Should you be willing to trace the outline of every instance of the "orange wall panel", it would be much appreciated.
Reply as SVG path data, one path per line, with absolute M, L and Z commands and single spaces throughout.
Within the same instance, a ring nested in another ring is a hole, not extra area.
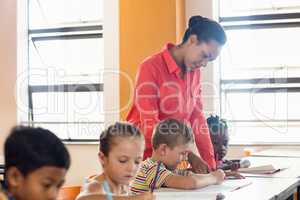
M 176 42 L 176 0 L 120 0 L 120 71 L 128 75 L 127 79 L 124 75 L 120 77 L 120 115 L 122 120 L 124 120 L 132 101 L 133 89 L 130 83 L 134 83 L 137 68 L 140 63 L 148 56 L 160 50 L 166 42 Z
M 177 43 L 181 43 L 183 37 L 186 29 L 186 17 L 185 8 L 186 10 L 185 4 L 185 0 L 176 0 L 176 41 Z

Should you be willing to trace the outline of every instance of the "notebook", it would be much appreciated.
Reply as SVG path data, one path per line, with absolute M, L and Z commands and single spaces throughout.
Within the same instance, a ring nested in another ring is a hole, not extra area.
M 238 171 L 241 173 L 258 174 L 273 174 L 275 173 L 283 170 L 287 168 L 276 168 L 272 165 L 271 164 L 269 165 L 265 165 L 253 167 L 245 168 L 240 168 Z

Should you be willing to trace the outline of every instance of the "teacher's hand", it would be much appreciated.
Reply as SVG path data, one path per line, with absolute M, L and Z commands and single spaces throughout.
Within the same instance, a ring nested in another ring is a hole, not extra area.
M 208 165 L 203 159 L 191 152 L 188 155 L 188 160 L 192 167 L 192 172 L 199 174 L 206 174 L 210 172 Z

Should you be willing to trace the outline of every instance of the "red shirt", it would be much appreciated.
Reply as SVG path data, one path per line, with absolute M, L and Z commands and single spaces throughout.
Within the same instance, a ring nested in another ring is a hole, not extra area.
M 206 120 L 202 108 L 203 108 L 201 95 L 200 76 L 201 73 L 199 69 L 186 73 L 183 79 L 180 76 L 180 69 L 168 50 L 175 45 L 167 44 L 162 51 L 148 58 L 140 65 L 137 73 L 134 94 L 134 101 L 126 120 L 138 126 L 145 135 L 146 145 L 146 149 L 144 154 L 144 158 L 151 156 L 152 152 L 151 140 L 154 127 L 160 121 L 168 118 L 172 118 L 188 124 L 192 127 L 196 145 L 200 154 L 204 160 L 208 163 L 209 167 L 214 169 L 216 165 L 214 157 L 214 152 L 208 129 Z

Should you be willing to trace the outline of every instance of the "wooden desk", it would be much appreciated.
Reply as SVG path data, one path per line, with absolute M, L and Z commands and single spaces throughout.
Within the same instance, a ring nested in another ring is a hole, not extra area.
M 297 188 L 300 184 L 299 180 L 295 178 L 286 178 L 282 179 L 268 178 L 247 178 L 252 181 L 252 184 L 250 185 L 235 191 L 230 191 L 223 193 L 225 197 L 224 200 L 281 200 L 285 200 L 296 192 Z M 216 200 L 217 193 L 211 193 L 207 192 L 207 188 L 203 188 L 205 189 L 186 191 L 187 190 L 164 189 L 158 191 L 163 193 L 158 195 L 156 199 L 159 200 L 175 200 L 179 199 L 194 200 L 198 199 L 209 200 Z M 214 187 L 219 187 L 219 191 L 225 191 L 221 184 L 217 186 L 211 186 Z

